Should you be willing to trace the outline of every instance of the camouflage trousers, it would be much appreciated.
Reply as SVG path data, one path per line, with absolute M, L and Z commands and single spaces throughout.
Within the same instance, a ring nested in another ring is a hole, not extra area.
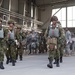
M 62 57 L 64 53 L 64 46 L 60 45 L 59 49 L 60 55 L 60 57 Z
M 6 53 L 5 53 L 7 58 L 10 58 L 11 56 L 12 60 L 16 60 L 16 46 L 15 42 L 13 42 L 7 45 L 7 47 Z
M 54 58 L 59 59 L 60 55 L 60 52 L 58 46 L 57 49 L 52 49 L 54 50 L 50 49 L 49 50 L 49 58 L 53 60 Z
M 0 39 L 0 61 L 4 61 L 4 50 L 2 41 Z
M 16 54 L 19 55 L 23 55 L 23 49 L 22 45 L 18 47 L 17 45 L 17 47 Z

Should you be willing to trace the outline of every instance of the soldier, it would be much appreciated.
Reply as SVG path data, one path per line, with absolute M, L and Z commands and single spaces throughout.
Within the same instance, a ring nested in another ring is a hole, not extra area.
M 4 36 L 5 38 L 4 33 L 4 29 L 2 27 L 2 20 L 0 18 L 0 69 L 4 69 L 3 63 L 4 59 L 4 43 L 3 45 L 4 41 Z
M 7 35 L 7 40 L 8 48 L 6 52 L 6 57 L 7 59 L 6 64 L 7 64 L 11 61 L 12 62 L 12 66 L 15 66 L 16 56 L 16 46 L 15 39 L 15 35 L 14 22 L 13 20 L 9 20 L 8 23 L 9 27 Z
M 31 32 L 29 31 L 26 38 L 27 40 L 26 44 L 27 42 L 27 47 L 30 52 L 28 53 L 31 54 Z
M 66 28 L 66 37 L 65 35 L 66 39 L 66 54 L 70 55 L 71 54 L 71 50 L 70 47 L 72 43 L 72 33 L 68 30 L 70 29 Z
M 33 30 L 32 29 L 31 40 L 31 45 L 30 43 L 31 47 L 32 51 L 33 49 L 33 53 L 37 53 L 37 37 L 38 37 L 37 33 Z
M 59 26 L 60 35 L 58 43 L 59 47 L 60 56 L 59 60 L 60 58 L 60 63 L 64 62 L 63 61 L 63 53 L 65 45 L 65 40 L 66 40 L 65 36 L 65 32 L 61 25 L 62 24 L 58 21 L 57 23 Z
M 64 34 L 60 32 L 62 32 L 62 28 L 60 24 L 57 24 L 58 20 L 59 19 L 55 16 L 52 16 L 51 20 L 52 24 L 49 26 L 48 37 L 47 43 L 47 47 L 49 51 L 49 55 L 48 60 L 49 58 L 49 64 L 47 65 L 49 68 L 53 68 L 53 63 L 52 65 L 54 57 L 56 61 L 56 66 L 59 67 L 59 60 L 60 56 L 59 45 L 59 40 L 61 37 L 61 40 L 63 35 L 61 34 Z
M 22 62 L 23 55 L 23 51 L 22 42 L 22 34 L 21 27 L 19 26 L 17 26 L 16 37 L 16 39 L 18 43 L 17 48 L 16 59 L 18 59 L 18 55 L 19 53 L 19 57 Z
M 46 47 L 44 35 L 43 37 L 43 33 L 41 33 L 39 37 L 39 53 L 44 53 L 44 49 L 47 49 L 44 47 Z
M 29 32 L 26 38 L 27 38 L 27 43 L 29 51 L 30 51 L 29 54 L 31 54 L 33 50 L 33 53 L 37 53 L 37 39 L 38 35 L 37 34 L 33 29 L 31 33 Z

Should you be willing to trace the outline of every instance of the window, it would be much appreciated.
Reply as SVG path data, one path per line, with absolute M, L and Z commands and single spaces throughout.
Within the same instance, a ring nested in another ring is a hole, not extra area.
M 67 7 L 67 27 L 73 27 L 72 21 L 73 19 L 73 14 L 72 16 L 73 11 L 73 7 Z
M 70 6 L 72 7 L 67 7 L 67 12 L 68 10 L 67 15 L 67 27 L 75 27 L 75 6 Z
M 75 27 L 75 6 L 73 6 L 73 27 Z
M 54 9 L 52 10 L 52 15 L 54 15 L 55 14 L 55 16 L 57 16 L 60 22 L 61 22 L 62 27 L 66 27 L 66 8 L 63 8 L 60 11 L 58 11 L 59 10 L 59 8 L 58 9 Z M 57 12 L 58 11 L 58 12 Z M 57 12 L 57 13 L 56 12 Z M 56 14 L 55 13 L 56 13 Z
M 67 27 L 75 27 L 75 6 L 70 6 L 72 7 L 67 7 Z M 55 16 L 57 16 L 62 25 L 62 27 L 66 27 L 66 8 L 62 8 L 59 12 L 58 10 L 59 10 L 59 8 L 57 9 L 53 9 L 52 11 L 52 15 L 56 12 L 58 11 L 58 13 L 55 14 Z

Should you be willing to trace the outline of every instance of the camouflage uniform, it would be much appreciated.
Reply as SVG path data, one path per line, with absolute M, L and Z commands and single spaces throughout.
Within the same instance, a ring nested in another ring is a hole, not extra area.
M 65 43 L 65 34 L 64 30 L 61 26 L 60 22 L 58 20 L 57 24 L 59 24 L 60 35 L 58 45 L 59 45 L 60 57 L 60 63 L 62 63 L 63 62 L 62 57 L 63 59 L 63 54 Z
M 5 32 L 2 26 L 2 20 L 0 18 L 0 69 L 4 69 L 3 63 L 4 59 L 4 53 L 5 45 L 4 41 L 5 39 L 5 34 L 4 36 Z
M 16 35 L 16 39 L 18 43 L 17 48 L 16 55 L 16 59 L 18 59 L 18 54 L 21 61 L 23 56 L 23 52 L 22 41 L 22 36 L 21 27 L 19 25 L 17 28 Z
M 6 64 L 9 64 L 7 63 L 12 62 L 12 66 L 15 66 L 16 56 L 16 49 L 15 36 L 15 32 L 14 25 L 14 21 L 10 20 L 9 22 L 8 20 L 9 30 L 8 28 L 7 39 L 7 44 L 6 57 L 7 59 Z
M 53 22 L 53 24 L 52 25 L 50 25 L 50 27 L 49 27 L 49 33 L 48 33 L 48 37 L 49 39 L 48 39 L 47 46 L 48 46 L 48 50 L 49 50 L 49 57 L 48 58 L 49 59 L 49 64 L 47 65 L 49 68 L 53 68 L 53 66 L 52 63 L 54 58 L 55 58 L 56 61 L 56 66 L 59 67 L 59 58 L 60 58 L 60 53 L 63 53 L 61 52 L 63 50 L 59 51 L 59 48 L 60 48 L 60 43 L 59 43 L 59 40 L 61 38 L 62 39 L 62 33 L 61 33 L 62 32 L 62 28 L 61 25 L 57 24 L 58 18 L 56 16 L 54 16 L 51 18 L 51 22 Z M 52 27 L 51 27 L 52 26 Z

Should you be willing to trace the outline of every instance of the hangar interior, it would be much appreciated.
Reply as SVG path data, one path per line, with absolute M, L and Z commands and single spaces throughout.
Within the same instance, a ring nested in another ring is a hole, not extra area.
M 35 28 L 33 29 L 45 30 L 48 26 L 50 23 L 50 18 L 52 15 L 56 15 L 61 23 L 63 28 L 69 27 L 68 28 L 73 32 L 75 32 L 74 27 L 75 29 L 75 13 L 74 15 L 75 11 L 75 0 L 0 0 L 0 16 L 3 20 L 3 24 L 6 25 L 8 20 L 11 19 L 13 19 L 14 20 L 16 24 L 21 25 L 25 28 L 23 29 L 31 29 Z

